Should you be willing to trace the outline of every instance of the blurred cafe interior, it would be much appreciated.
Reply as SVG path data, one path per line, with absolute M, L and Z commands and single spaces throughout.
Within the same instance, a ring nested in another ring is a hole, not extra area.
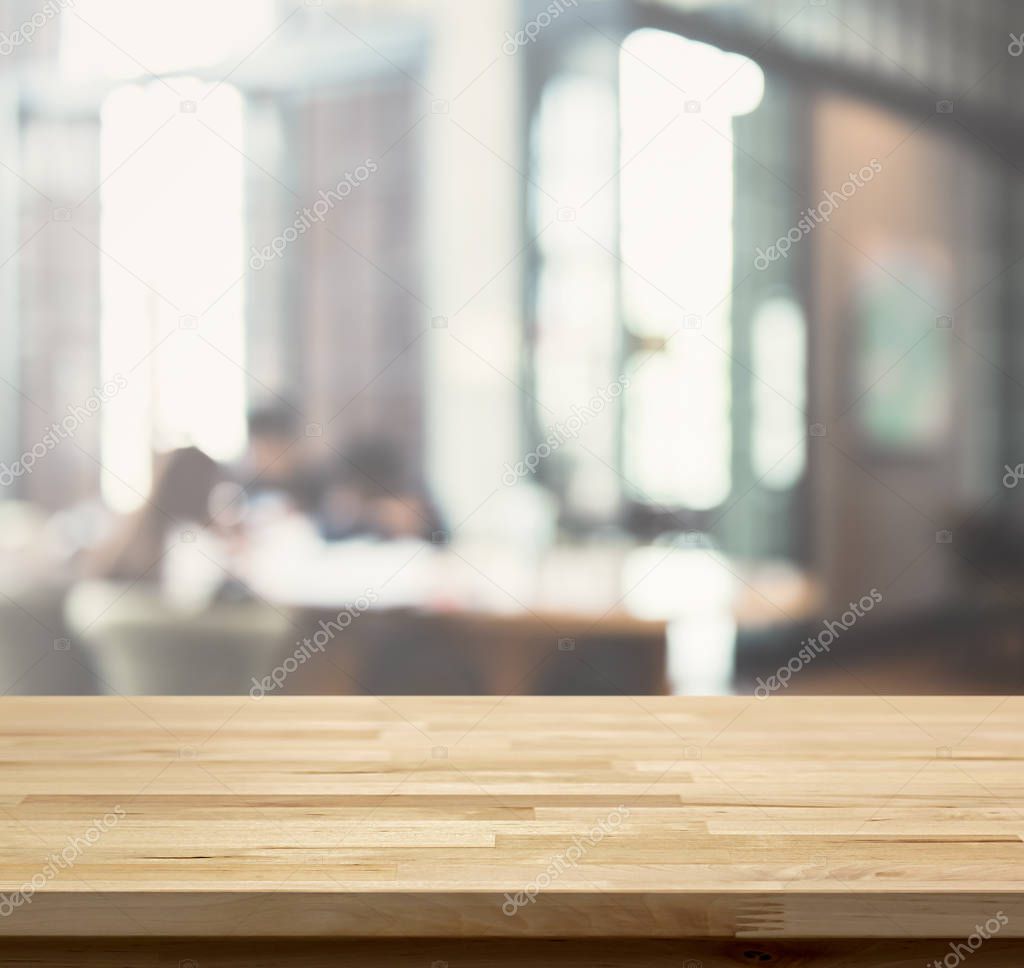
M 2 0 L 0 30 L 0 689 L 6 694 L 422 694 L 1007 693 L 1024 686 L 1024 311 L 1024 12 L 998 0 L 196 0 Z

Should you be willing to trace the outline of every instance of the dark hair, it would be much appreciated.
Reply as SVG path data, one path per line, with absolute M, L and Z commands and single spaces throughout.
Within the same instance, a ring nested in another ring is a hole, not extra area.
M 362 437 L 355 440 L 339 458 L 338 468 L 340 478 L 351 482 L 354 487 L 365 494 L 391 494 L 405 492 L 412 486 L 405 463 L 399 450 L 388 440 L 378 437 Z
M 192 521 L 205 524 L 210 517 L 209 500 L 211 491 L 224 477 L 221 467 L 204 452 L 193 446 L 177 449 L 158 458 L 150 503 L 170 518 L 177 521 Z
M 124 522 L 124 526 L 105 547 L 98 549 L 87 570 L 94 576 L 123 581 L 157 580 L 161 572 L 161 564 L 166 538 L 171 529 L 191 522 L 205 528 L 211 524 L 210 495 L 215 486 L 224 479 L 224 472 L 219 464 L 196 447 L 184 447 L 159 456 L 154 471 L 154 480 L 150 496 L 144 505 Z
M 256 408 L 250 411 L 247 420 L 249 437 L 292 437 L 297 434 L 299 425 L 297 414 L 293 408 L 283 405 Z

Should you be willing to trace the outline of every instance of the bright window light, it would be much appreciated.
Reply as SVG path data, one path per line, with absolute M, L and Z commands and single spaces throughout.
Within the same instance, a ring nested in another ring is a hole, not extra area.
M 195 69 L 241 59 L 259 46 L 275 29 L 273 0 L 180 0 L 165 4 L 146 3 L 135 0 L 76 0 L 61 16 L 62 31 L 60 63 L 65 74 L 82 77 L 127 78 Z
M 791 297 L 778 296 L 764 302 L 756 312 L 752 325 L 753 371 L 760 376 L 753 383 L 752 465 L 754 474 L 765 486 L 775 489 L 788 489 L 801 477 L 806 463 L 804 410 L 806 394 L 806 333 L 804 316 L 799 306 Z
M 101 115 L 101 357 L 104 380 L 122 373 L 128 381 L 116 404 L 103 410 L 101 434 L 103 496 L 114 507 L 124 511 L 138 505 L 149 487 L 152 452 L 194 443 L 216 459 L 228 460 L 240 454 L 245 440 L 245 396 L 244 271 L 243 158 L 231 145 L 243 147 L 243 98 L 231 85 L 208 86 L 187 78 L 174 78 L 180 96 L 197 104 L 204 120 L 180 111 L 179 95 L 158 82 L 124 85 L 107 96 Z
M 649 344 L 629 361 L 636 380 L 626 403 L 625 473 L 642 498 L 699 509 L 716 506 L 726 499 L 731 487 L 731 290 L 733 286 L 733 170 L 732 118 L 757 108 L 764 91 L 763 71 L 750 59 L 662 31 L 643 29 L 625 39 L 621 61 L 621 239 L 624 316 L 629 331 Z
M 599 389 L 619 378 L 615 264 L 612 255 L 616 218 L 614 175 L 617 164 L 614 85 L 606 79 L 566 73 L 545 86 L 531 141 L 538 184 L 545 190 L 534 195 L 536 232 L 543 228 L 537 243 L 541 258 L 537 288 L 536 349 L 536 391 L 541 428 L 569 416 L 573 406 L 584 406 Z M 616 459 L 617 410 L 610 407 L 585 428 L 579 445 L 571 441 L 559 455 L 566 492 L 576 512 L 600 519 L 616 512 L 620 485 L 613 466 Z M 563 218 L 567 206 L 572 219 Z

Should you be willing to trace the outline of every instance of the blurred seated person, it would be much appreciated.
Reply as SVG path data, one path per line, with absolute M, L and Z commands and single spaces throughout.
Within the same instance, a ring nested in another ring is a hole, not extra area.
M 199 448 L 185 447 L 161 455 L 156 458 L 152 490 L 140 508 L 123 520 L 111 539 L 90 554 L 84 568 L 87 577 L 119 582 L 151 583 L 160 587 L 162 593 L 184 605 L 201 605 L 220 595 L 236 596 L 229 568 L 233 550 L 240 539 L 237 528 L 236 501 L 226 500 L 222 489 L 232 487 L 223 468 Z M 216 515 L 212 509 L 219 504 L 220 509 Z
M 339 540 L 352 537 L 374 537 L 387 540 L 410 538 L 430 539 L 435 532 L 443 531 L 444 526 L 424 485 L 416 480 L 398 451 L 392 444 L 382 438 L 361 438 L 349 447 L 339 460 L 324 488 L 317 515 L 322 535 L 328 540 Z
M 304 429 L 295 410 L 285 404 L 254 409 L 248 415 L 248 445 L 246 453 L 235 472 L 238 482 L 245 490 L 248 500 L 257 506 L 272 503 L 280 503 L 294 510 L 310 512 L 316 507 L 322 488 L 321 476 L 310 466 L 306 458 Z

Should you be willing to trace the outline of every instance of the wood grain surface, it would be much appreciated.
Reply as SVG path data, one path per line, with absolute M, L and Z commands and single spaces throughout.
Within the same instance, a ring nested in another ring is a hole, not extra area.
M 998 941 L 1024 937 L 1024 704 L 1021 698 L 516 698 L 478 697 L 112 698 L 10 698 L 0 701 L 0 936 L 578 938 L 603 937 L 740 939 L 967 938 L 986 922 Z

